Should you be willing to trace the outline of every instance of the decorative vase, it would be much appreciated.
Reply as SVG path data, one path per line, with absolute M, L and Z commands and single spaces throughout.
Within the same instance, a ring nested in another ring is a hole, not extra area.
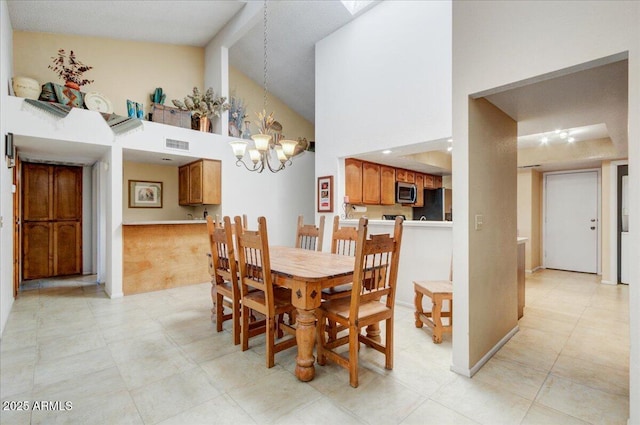
M 65 84 L 65 86 L 75 90 L 80 90 L 80 86 L 76 83 L 71 81 L 66 81 Z
M 211 120 L 207 117 L 201 116 L 199 119 L 199 130 L 205 132 L 210 132 Z
M 12 83 L 13 91 L 16 96 L 25 98 L 29 99 L 38 100 L 41 92 L 41 88 L 39 82 L 34 79 L 26 77 L 14 77 Z

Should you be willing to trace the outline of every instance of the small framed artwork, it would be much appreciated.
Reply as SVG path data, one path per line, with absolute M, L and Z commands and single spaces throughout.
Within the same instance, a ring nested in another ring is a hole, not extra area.
M 162 182 L 145 181 L 129 180 L 129 208 L 162 208 L 162 199 L 163 195 L 162 190 Z
M 317 212 L 333 212 L 333 176 L 318 177 L 317 198 L 318 199 L 317 206 Z

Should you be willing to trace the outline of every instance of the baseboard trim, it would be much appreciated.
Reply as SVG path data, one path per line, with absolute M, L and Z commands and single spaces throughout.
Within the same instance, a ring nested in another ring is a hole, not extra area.
M 105 290 L 105 292 L 109 297 L 109 298 L 113 299 L 118 298 L 122 298 L 124 294 L 122 293 L 124 292 L 115 293 L 111 294 Z
M 503 347 L 519 330 L 519 326 L 517 325 L 511 330 L 496 344 L 470 369 L 459 368 L 454 365 L 450 365 L 450 370 L 456 373 L 470 378 L 474 376 L 482 367 L 487 362 Z
M 607 280 L 601 280 L 600 284 L 613 285 L 618 285 L 616 284 L 618 283 L 614 282 Z

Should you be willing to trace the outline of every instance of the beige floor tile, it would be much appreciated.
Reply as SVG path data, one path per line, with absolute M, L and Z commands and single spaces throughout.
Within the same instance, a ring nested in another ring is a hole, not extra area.
M 232 353 L 201 363 L 200 366 L 209 377 L 214 386 L 222 391 L 228 392 L 233 389 L 250 385 L 257 380 L 282 370 L 280 367 L 266 368 L 264 357 L 250 350 L 249 351 Z
M 551 424 L 574 425 L 588 425 L 589 423 L 569 415 L 563 413 L 540 404 L 534 403 L 521 423 L 521 425 L 536 425 Z
M 35 365 L 37 358 L 37 346 L 28 346 L 14 349 L 9 349 L 5 350 L 3 349 L 0 355 L 0 369 L 17 365 L 24 364 L 28 364 Z
M 351 413 L 332 402 L 327 397 L 322 397 L 308 404 L 298 406 L 292 411 L 276 419 L 273 423 L 279 425 L 315 425 L 319 423 L 336 424 L 362 425 L 366 423 L 359 419 Z
M 100 331 L 106 343 L 110 344 L 124 340 L 137 340 L 151 334 L 162 333 L 164 328 L 154 319 L 146 318 L 144 319 L 118 325 L 100 327 Z
M 548 373 L 522 366 L 522 364 L 496 358 L 492 358 L 474 375 L 473 379 L 493 386 L 520 396 L 529 400 L 534 400 Z
M 36 385 L 33 390 L 33 398 L 36 400 L 46 400 L 50 399 L 61 400 L 76 402 L 86 398 L 103 398 L 112 393 L 119 392 L 127 390 L 126 386 L 117 367 L 114 366 L 88 374 L 72 376 L 64 380 L 57 381 L 53 383 Z
M 432 400 L 427 400 L 427 401 L 414 410 L 408 417 L 401 422 L 402 425 L 475 425 L 479 423 L 467 417 Z
M 496 354 L 493 358 L 516 362 L 545 373 L 551 369 L 568 338 L 566 335 L 558 334 L 551 334 L 535 329 L 523 328 L 506 343 Z
M 348 372 L 345 368 L 341 370 L 344 381 L 327 396 L 335 402 L 369 423 L 398 423 L 402 421 L 421 404 L 428 398 L 418 394 L 402 383 L 393 378 L 391 373 L 385 378 L 377 374 L 367 379 L 360 379 L 358 388 L 353 388 L 349 385 Z
M 187 424 L 192 425 L 229 424 L 257 424 L 250 416 L 236 403 L 228 396 L 223 394 L 203 403 L 193 407 L 179 414 L 161 422 L 157 425 L 183 425 Z
M 79 333 L 68 336 L 39 338 L 38 343 L 39 361 L 44 362 L 84 352 L 107 346 L 100 333 L 93 331 L 89 332 Z
M 30 391 L 24 393 L 11 395 L 7 397 L 3 395 L 1 399 L 3 406 L 0 410 L 0 424 L 23 425 L 29 425 L 31 422 L 31 407 L 33 399 Z M 5 401 L 10 404 L 5 405 Z
M 626 367 L 611 367 L 598 364 L 582 358 L 572 357 L 561 353 L 551 372 L 552 374 L 586 386 L 613 394 L 629 396 L 629 369 Z
M 406 350 L 395 353 L 394 361 L 394 369 L 388 374 L 405 385 L 416 393 L 428 397 L 434 393 L 443 385 L 450 382 L 455 379 L 456 375 L 448 366 L 444 366 L 438 362 L 434 362 L 432 356 L 426 356 L 415 350 Z
M 601 365 L 613 367 L 623 367 L 628 368 L 629 362 L 629 343 L 627 338 L 615 336 L 608 332 L 592 328 L 577 326 L 562 351 L 562 353 L 572 357 L 587 359 Z
M 513 393 L 475 380 L 459 376 L 456 380 L 442 387 L 431 399 L 453 410 L 482 424 L 490 425 L 505 424 L 517 424 L 523 419 L 532 402 Z
M 149 384 L 179 373 L 194 369 L 197 365 L 186 357 L 178 350 L 170 350 L 151 352 L 146 356 L 133 358 L 123 361 L 116 362 L 127 387 L 131 390 L 143 387 Z
M 210 382 L 207 377 L 200 368 L 195 368 L 186 372 L 178 373 L 135 390 L 131 394 L 140 413 L 145 423 L 156 423 L 168 419 L 216 397 L 222 394 Z
M 79 377 L 100 371 L 116 365 L 107 346 L 99 348 L 72 355 L 39 362 L 35 365 L 34 376 L 34 384 L 36 388 L 40 386 L 47 385 L 72 378 Z
M 625 396 L 614 395 L 578 384 L 566 379 L 550 375 L 541 390 L 536 401 L 541 404 L 593 424 L 626 425 L 629 413 L 629 399 Z
M 5 399 L 11 396 L 31 391 L 33 387 L 33 382 L 34 364 L 28 363 L 20 363 L 5 367 L 3 366 L 0 371 L 0 398 Z
M 8 326 L 7 326 L 0 342 L 0 351 L 3 356 L 5 352 L 21 349 L 37 349 L 37 329 L 27 329 L 14 331 L 13 329 L 7 330 Z
M 70 410 L 38 411 L 32 411 L 32 424 L 45 424 L 58 423 L 81 424 L 109 425 L 114 424 L 144 424 L 128 391 L 120 391 L 120 392 L 108 394 L 108 398 L 97 397 L 93 398 L 85 398 L 78 401 L 71 401 Z
M 219 333 L 216 333 L 190 343 L 181 345 L 180 348 L 190 359 L 197 363 L 201 363 L 231 353 L 237 353 L 240 349 L 240 345 L 234 345 L 231 333 L 223 332 Z
M 259 424 L 270 423 L 292 411 L 298 406 L 310 403 L 320 398 L 321 394 L 311 386 L 300 382 L 289 373 L 280 369 L 273 373 L 256 379 L 253 384 L 228 390 L 227 394 L 239 405 Z

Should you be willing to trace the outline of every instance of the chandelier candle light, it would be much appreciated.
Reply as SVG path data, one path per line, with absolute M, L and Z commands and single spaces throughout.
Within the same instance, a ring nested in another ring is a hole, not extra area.
M 263 112 L 257 113 L 258 120 L 257 123 L 260 133 L 250 136 L 254 143 L 254 148 L 250 148 L 248 151 L 252 165 L 250 166 L 243 160 L 245 156 L 249 142 L 245 140 L 235 140 L 230 142 L 233 152 L 237 159 L 236 164 L 238 166 L 244 165 L 249 171 L 257 171 L 259 174 L 267 168 L 274 173 L 282 170 L 288 165 L 292 164 L 291 159 L 295 152 L 298 142 L 293 140 L 279 140 L 278 136 L 274 141 L 271 134 L 280 136 L 279 131 L 282 127 L 273 119 L 273 112 L 267 115 L 266 111 L 267 99 L 267 1 L 265 0 L 264 7 L 263 27 L 264 31 L 264 67 L 263 82 L 264 92 L 263 96 L 264 106 Z M 272 166 L 271 161 L 275 162 L 274 157 L 280 162 Z

